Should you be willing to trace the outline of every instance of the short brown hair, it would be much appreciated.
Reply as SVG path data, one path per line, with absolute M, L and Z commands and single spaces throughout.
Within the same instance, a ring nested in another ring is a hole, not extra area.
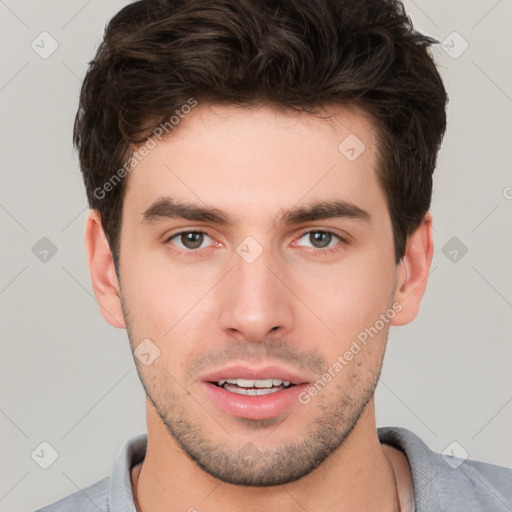
M 142 0 L 128 5 L 113 17 L 106 27 L 103 39 L 84 79 L 72 138 L 77 149 L 90 208 L 98 210 L 117 268 L 125 176 L 126 162 L 134 148 L 146 141 L 156 127 L 168 121 L 176 111 L 191 101 L 236 104 L 243 106 L 266 104 L 309 112 L 328 104 L 355 105 L 369 113 L 376 125 L 379 142 L 379 182 L 386 196 L 393 229 L 396 264 L 403 258 L 408 236 L 419 226 L 430 206 L 432 191 L 432 178 L 438 152 L 446 127 L 447 93 L 427 47 L 439 42 L 414 30 L 401 2 L 389 0 Z

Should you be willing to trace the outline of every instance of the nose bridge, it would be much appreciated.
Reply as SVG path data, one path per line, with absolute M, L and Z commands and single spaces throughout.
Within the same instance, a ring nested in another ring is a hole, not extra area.
M 223 301 L 220 319 L 222 329 L 237 333 L 249 341 L 261 341 L 272 329 L 279 328 L 283 332 L 289 329 L 293 320 L 293 307 L 291 294 L 276 275 L 280 276 L 282 267 L 278 255 L 273 253 L 270 247 L 263 248 L 253 237 L 248 237 L 239 244 L 233 257 L 233 271 L 229 273 L 229 278 L 226 284 L 227 288 Z

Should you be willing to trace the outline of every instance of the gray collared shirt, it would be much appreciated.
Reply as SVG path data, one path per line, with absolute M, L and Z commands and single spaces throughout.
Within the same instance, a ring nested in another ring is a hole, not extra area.
M 502 467 L 468 459 L 464 460 L 440 455 L 434 452 L 417 436 L 406 428 L 392 427 L 380 427 L 378 431 L 379 440 L 400 450 L 407 456 L 411 468 L 414 491 L 416 512 L 512 512 L 512 469 Z M 131 485 L 131 468 L 144 459 L 147 445 L 147 434 L 141 434 L 126 441 L 116 458 L 112 475 L 37 511 L 38 512 L 136 512 Z

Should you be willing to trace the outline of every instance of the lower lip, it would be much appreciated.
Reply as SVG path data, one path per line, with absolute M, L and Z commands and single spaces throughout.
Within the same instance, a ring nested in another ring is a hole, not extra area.
M 243 395 L 228 391 L 216 385 L 209 382 L 203 382 L 202 384 L 206 392 L 210 397 L 222 411 L 232 416 L 253 420 L 261 420 L 274 418 L 286 412 L 298 399 L 298 394 L 307 387 L 307 384 L 296 385 L 276 392 L 264 395 Z

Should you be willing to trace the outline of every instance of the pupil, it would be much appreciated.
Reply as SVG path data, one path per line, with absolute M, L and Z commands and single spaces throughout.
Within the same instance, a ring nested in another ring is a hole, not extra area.
M 324 232 L 318 231 L 320 232 L 315 232 L 310 234 L 310 239 L 313 244 L 317 247 L 327 247 L 329 244 L 331 240 L 331 234 L 326 232 Z M 318 241 L 320 245 L 315 245 Z
M 190 249 L 195 249 L 200 247 L 202 243 L 203 239 L 203 234 L 201 233 L 186 233 L 181 235 L 181 240 L 184 246 Z

